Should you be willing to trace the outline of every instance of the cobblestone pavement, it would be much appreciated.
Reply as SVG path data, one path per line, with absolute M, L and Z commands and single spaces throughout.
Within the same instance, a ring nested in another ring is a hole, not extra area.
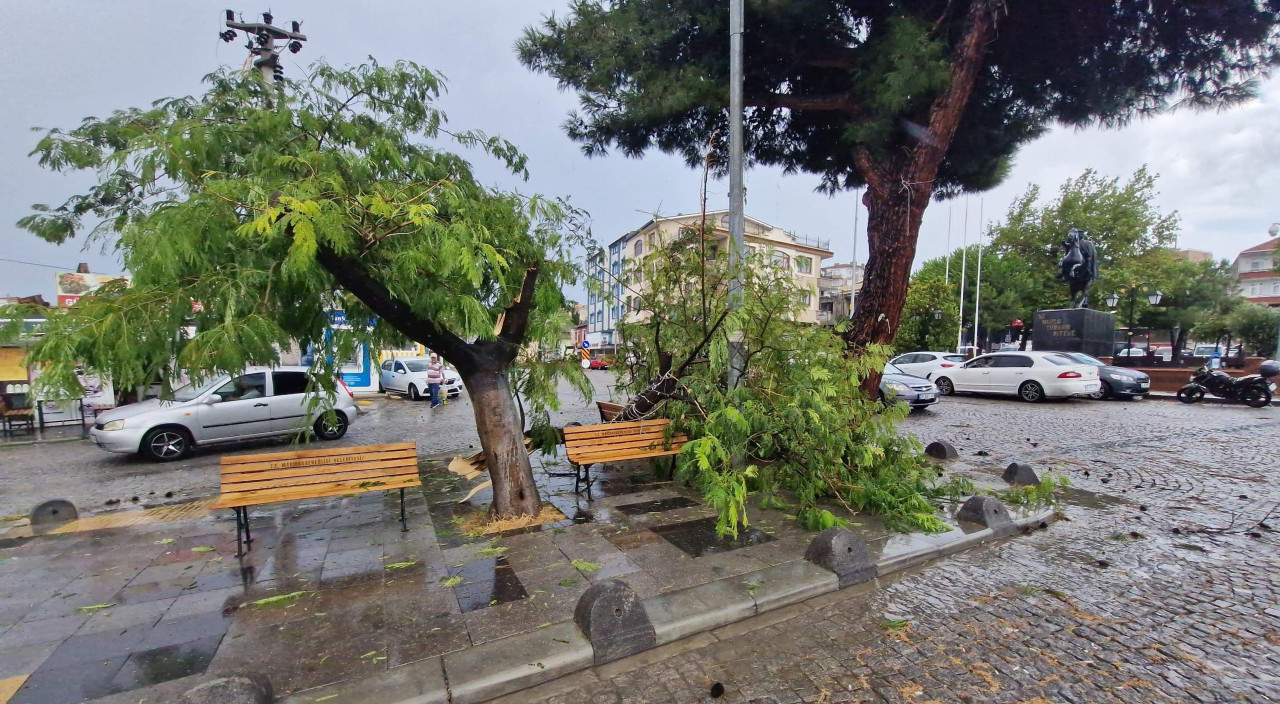
M 86 440 L 0 447 L 0 516 L 27 514 L 35 505 L 52 498 L 70 499 L 83 514 L 111 510 L 113 500 L 126 504 L 158 505 L 217 495 L 219 459 L 225 455 L 267 451 L 287 445 L 282 440 L 262 441 L 195 451 L 190 457 L 175 463 L 158 464 L 138 457 L 105 453 Z M 359 399 L 361 414 L 339 445 L 361 445 L 414 440 L 423 457 L 475 452 L 479 445 L 472 406 L 464 391 L 461 397 L 433 410 L 427 403 L 413 403 L 400 396 L 375 396 Z M 566 385 L 561 390 L 563 409 L 553 415 L 553 423 L 599 422 L 594 404 L 584 403 L 580 396 Z M 596 399 L 609 399 L 610 372 L 587 372 L 596 388 Z
M 1005 400 L 955 398 L 905 421 L 905 428 L 924 440 L 953 439 L 968 468 L 996 471 L 1013 455 L 1068 476 L 1077 490 L 1067 492 L 1063 519 L 1045 531 L 951 557 L 899 577 L 885 589 L 845 590 L 512 695 L 508 702 L 707 702 L 714 682 L 724 685 L 723 702 L 1024 702 L 1280 702 L 1280 533 L 1280 480 L 1273 440 L 1280 419 L 1275 410 L 1152 402 L 1071 402 L 1031 405 Z

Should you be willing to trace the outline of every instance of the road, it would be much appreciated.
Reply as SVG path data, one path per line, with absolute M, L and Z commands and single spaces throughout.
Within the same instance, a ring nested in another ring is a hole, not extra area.
M 70 500 L 83 514 L 108 511 L 132 504 L 152 506 L 214 496 L 218 493 L 219 463 L 221 456 L 287 449 L 291 446 L 286 440 L 269 440 L 194 451 L 189 457 L 174 463 L 155 463 L 138 457 L 106 453 L 86 441 L 74 441 L 0 447 L 0 516 L 25 514 L 42 501 L 55 498 Z M 475 453 L 479 446 L 472 405 L 464 392 L 461 397 L 432 410 L 426 402 L 411 402 L 399 395 L 359 397 L 360 416 L 337 445 L 351 446 L 415 440 L 420 456 L 435 458 Z M 598 413 L 593 403 L 585 402 L 578 393 L 563 383 L 561 389 L 562 408 L 552 414 L 553 423 L 598 422 Z M 610 399 L 611 372 L 593 371 L 587 374 L 595 387 L 595 399 Z

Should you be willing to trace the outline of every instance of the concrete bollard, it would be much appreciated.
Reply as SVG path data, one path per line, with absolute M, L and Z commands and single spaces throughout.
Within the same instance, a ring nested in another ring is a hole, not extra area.
M 865 582 L 877 576 L 877 568 L 864 541 L 849 530 L 837 526 L 820 532 L 811 542 L 804 555 L 807 560 L 836 574 L 838 578 L 840 588 L 844 588 Z
M 1014 532 L 1015 526 L 1005 505 L 997 497 L 976 495 L 966 500 L 957 515 L 958 519 L 975 523 L 988 527 L 997 535 L 1006 535 Z
M 177 700 L 177 704 L 270 704 L 274 699 L 271 684 L 264 676 L 253 674 L 234 674 L 217 677 L 188 690 Z
M 952 444 L 944 440 L 939 440 L 933 442 L 926 446 L 925 451 L 927 455 L 936 459 L 954 459 L 959 457 L 958 453 Z
M 1008 465 L 1002 476 L 1005 482 L 1017 485 L 1027 485 L 1034 486 L 1040 484 L 1040 479 L 1032 467 L 1028 464 L 1016 461 Z
M 43 502 L 35 507 L 29 515 L 30 524 L 34 527 L 51 524 L 58 524 L 77 519 L 78 511 L 70 501 L 58 499 Z
M 656 634 L 642 603 L 630 586 L 620 580 L 612 579 L 594 584 L 581 596 L 575 609 L 574 618 L 575 623 L 592 645 L 595 665 L 607 663 L 648 649 L 656 646 Z

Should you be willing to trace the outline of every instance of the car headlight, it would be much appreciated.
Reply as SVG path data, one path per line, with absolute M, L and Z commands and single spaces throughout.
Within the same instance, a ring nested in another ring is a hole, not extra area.
M 910 391 L 910 388 L 906 385 L 902 383 L 894 381 L 888 381 L 887 384 L 888 387 L 898 393 L 904 393 Z
M 104 431 L 113 431 L 122 430 L 125 424 L 124 420 L 113 420 L 104 424 L 101 429 Z

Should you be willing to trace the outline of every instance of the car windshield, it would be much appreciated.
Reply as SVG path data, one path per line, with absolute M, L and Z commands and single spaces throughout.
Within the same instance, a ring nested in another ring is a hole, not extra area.
M 965 361 L 965 357 L 962 355 L 948 355 L 943 358 L 949 362 L 963 363 Z
M 216 377 L 197 384 L 193 382 L 173 390 L 169 398 L 176 401 L 184 402 L 194 400 L 213 388 L 223 383 L 224 378 Z
M 1077 362 L 1099 367 L 1106 366 L 1103 362 L 1091 356 L 1081 353 L 1067 353 L 1063 355 Z
M 900 374 L 905 375 L 906 373 L 898 367 L 891 363 L 887 363 L 884 372 L 886 374 Z
M 429 362 L 425 360 L 413 360 L 404 362 L 404 363 L 410 372 L 423 372 L 427 370 Z
M 1068 356 L 1061 354 L 1052 354 L 1050 355 L 1044 355 L 1043 359 L 1054 365 L 1063 366 L 1078 364 L 1081 363 Z

